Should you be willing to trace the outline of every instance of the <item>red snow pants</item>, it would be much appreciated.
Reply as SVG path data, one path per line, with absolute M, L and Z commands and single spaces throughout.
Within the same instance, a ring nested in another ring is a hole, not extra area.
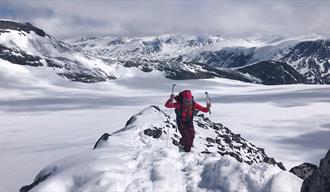
M 190 152 L 193 145 L 193 143 L 195 135 L 195 131 L 193 125 L 188 125 L 188 126 L 181 123 L 182 124 L 178 125 L 178 128 L 181 135 L 182 136 L 180 140 L 180 144 L 184 146 L 184 151 L 186 152 Z

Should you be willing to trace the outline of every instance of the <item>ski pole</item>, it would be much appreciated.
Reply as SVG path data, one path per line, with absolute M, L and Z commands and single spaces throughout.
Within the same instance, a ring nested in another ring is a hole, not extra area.
M 174 95 L 174 89 L 176 85 L 177 84 L 173 84 L 172 87 L 172 95 Z M 178 127 L 176 126 L 175 125 L 176 129 L 176 134 L 177 132 Z M 172 99 L 172 104 L 173 102 L 173 97 Z M 172 111 L 171 112 L 172 114 Z
M 173 84 L 172 87 L 172 95 L 174 95 L 174 89 L 176 85 L 177 84 Z M 177 131 L 177 125 L 176 127 L 176 133 Z M 172 99 L 172 104 L 173 102 L 173 97 Z M 171 112 L 172 114 L 172 111 Z
M 172 95 L 174 95 L 174 89 L 176 85 L 177 84 L 173 84 L 172 87 L 172 93 L 171 91 Z M 173 103 L 173 99 L 172 97 L 172 101 Z
M 206 96 L 207 104 L 211 104 L 211 102 L 208 92 L 205 92 Z M 212 129 L 214 129 L 212 119 L 212 115 L 210 107 L 209 110 L 211 125 Z
M 208 104 L 212 103 L 211 102 L 208 92 L 205 92 L 206 96 L 207 105 Z M 211 111 L 209 107 L 209 114 L 211 114 Z
M 174 91 L 176 84 L 174 84 L 172 85 L 171 96 L 174 95 Z M 167 143 L 167 147 L 168 145 L 169 136 L 170 132 L 170 128 L 168 127 Z M 170 119 L 171 121 L 172 113 L 172 109 L 170 112 Z M 172 100 L 171 102 L 173 103 L 173 98 L 171 98 Z

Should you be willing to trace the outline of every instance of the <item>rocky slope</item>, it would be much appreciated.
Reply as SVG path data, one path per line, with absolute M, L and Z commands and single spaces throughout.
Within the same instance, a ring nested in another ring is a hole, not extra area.
M 316 165 L 308 163 L 303 163 L 299 165 L 291 168 L 290 171 L 291 172 L 297 176 L 302 179 L 305 179 L 312 175 L 314 171 L 318 168 Z

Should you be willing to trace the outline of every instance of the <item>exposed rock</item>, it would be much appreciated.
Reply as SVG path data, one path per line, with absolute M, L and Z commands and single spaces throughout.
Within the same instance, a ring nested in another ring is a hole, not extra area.
M 308 163 L 303 163 L 299 165 L 291 168 L 289 172 L 291 172 L 300 178 L 304 180 L 305 179 L 311 175 L 312 175 L 312 174 L 318 167 L 316 165 Z
M 253 76 L 262 80 L 262 84 L 271 85 L 285 84 L 289 84 L 306 83 L 307 82 L 305 77 L 297 72 L 293 67 L 284 63 L 273 61 L 263 61 L 258 63 L 251 65 L 246 66 L 238 69 L 238 71 L 249 74 Z
M 286 169 L 283 163 L 281 162 L 277 162 L 276 165 L 283 170 L 287 170 Z
M 37 56 L 29 55 L 24 52 L 20 50 L 17 50 L 5 47 L 5 46 L 0 45 L 0 58 L 8 61 L 15 64 L 24 65 L 35 66 L 33 67 L 43 66 L 43 64 L 41 62 L 41 58 Z
M 312 174 L 312 175 L 305 179 L 302 185 L 302 187 L 301 192 L 329 192 L 330 190 L 330 148 L 326 155 L 320 162 L 319 168 L 315 170 Z
M 161 130 L 156 128 L 151 128 L 153 129 L 145 129 L 144 132 L 145 135 L 152 136 L 154 138 L 158 138 L 162 135 L 162 131 Z
M 72 81 L 74 81 L 86 83 L 92 83 L 105 81 L 109 79 L 116 79 L 116 77 L 112 76 L 105 76 L 96 74 L 94 71 L 91 70 L 87 71 L 81 71 L 73 72 L 69 71 L 67 72 L 59 73 L 57 74 L 68 79 Z
M 207 141 L 211 143 L 215 143 L 215 140 L 213 138 L 207 137 L 206 140 Z
M 4 20 L 0 20 L 0 29 L 6 30 L 7 29 L 22 31 L 24 31 L 28 33 L 31 31 L 35 32 L 38 35 L 44 37 L 46 36 L 46 33 L 42 30 L 36 27 L 29 23 L 25 23 L 12 21 Z
M 24 186 L 18 191 L 23 192 L 27 192 L 29 191 L 34 187 L 40 183 L 44 181 L 51 175 L 57 171 L 57 167 L 53 167 L 52 169 L 46 169 L 40 172 L 36 177 L 33 183 L 29 185 Z
M 110 134 L 106 133 L 102 135 L 95 144 L 93 148 L 94 149 L 98 148 L 101 144 L 103 142 L 108 140 L 109 136 L 112 136 Z

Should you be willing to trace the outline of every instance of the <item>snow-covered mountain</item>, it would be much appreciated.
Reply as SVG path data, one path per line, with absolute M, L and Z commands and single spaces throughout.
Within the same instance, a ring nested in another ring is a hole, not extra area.
M 256 82 L 256 80 L 246 75 L 239 72 L 218 69 L 198 64 L 191 63 L 171 62 L 160 60 L 148 60 L 141 58 L 118 60 L 114 60 L 111 58 L 100 58 L 99 55 L 87 54 L 68 44 L 57 40 L 40 29 L 28 23 L 23 23 L 15 21 L 0 20 L 0 58 L 2 63 L 9 62 L 5 65 L 14 64 L 39 67 L 40 71 L 51 70 L 55 73 L 70 80 L 87 83 L 91 83 L 115 79 L 121 75 L 123 67 L 136 67 L 146 72 L 154 70 L 159 70 L 167 77 L 173 79 L 196 79 L 216 77 L 221 77 L 249 82 Z
M 173 61 L 169 62 L 161 60 L 148 60 L 140 58 L 133 58 L 122 60 L 114 60 L 110 58 L 100 58 L 98 55 L 88 54 L 77 49 L 66 43 L 59 41 L 47 34 L 42 30 L 31 25 L 32 24 L 5 20 L 0 20 L 0 58 L 8 63 L 28 66 L 39 67 L 40 71 L 45 70 L 51 70 L 57 74 L 70 80 L 91 83 L 115 79 L 121 75 L 121 69 L 129 67 L 136 67 L 146 72 L 157 70 L 163 72 L 165 77 L 173 79 L 196 79 L 216 77 L 220 77 L 238 80 L 248 82 L 257 82 L 256 80 L 247 75 L 235 71 L 218 69 L 199 64 L 191 63 L 185 63 Z
M 165 35 L 150 37 L 131 38 L 125 37 L 88 37 L 70 41 L 74 46 L 88 54 L 104 58 L 123 60 L 131 60 L 138 59 L 168 61 L 172 61 L 188 63 L 197 63 L 206 64 L 213 67 L 221 67 L 230 68 L 243 66 L 259 62 L 272 60 L 285 63 L 291 66 L 307 79 L 307 83 L 317 83 L 319 84 L 330 83 L 330 74 L 328 70 L 330 58 L 330 41 L 329 39 L 319 35 L 308 36 L 304 37 L 288 38 L 276 36 L 264 37 L 240 38 L 207 35 L 201 36 L 188 36 L 176 34 Z
M 6 20 L 0 20 L 0 59 L 7 61 L 12 64 L 24 65 L 36 67 L 39 67 L 41 71 L 52 69 L 57 74 L 73 81 L 79 81 L 89 83 L 103 81 L 117 78 L 111 72 L 113 70 L 111 66 L 99 59 L 87 56 L 71 48 L 71 46 L 63 42 L 57 40 L 40 29 L 28 23 L 24 23 Z
M 299 191 L 302 180 L 285 170 L 284 166 L 266 155 L 264 149 L 259 148 L 228 129 L 219 123 L 213 123 L 203 115 L 198 115 L 194 120 L 198 134 L 195 140 L 193 149 L 191 153 L 180 152 L 177 146 L 172 144 L 179 139 L 178 134 L 175 130 L 175 123 L 173 118 L 155 106 L 151 106 L 131 117 L 123 128 L 110 134 L 104 134 L 97 142 L 92 150 L 68 157 L 50 164 L 39 172 L 32 184 L 21 188 L 21 192 L 30 190 L 35 191 L 137 191 L 258 191 L 279 191 L 286 190 Z

